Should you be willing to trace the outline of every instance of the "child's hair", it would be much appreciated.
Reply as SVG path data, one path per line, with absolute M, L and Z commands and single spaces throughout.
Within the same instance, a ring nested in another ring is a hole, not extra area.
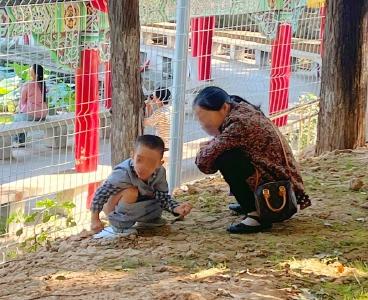
M 160 87 L 156 89 L 153 94 L 162 101 L 163 104 L 165 105 L 169 103 L 169 99 L 171 98 L 171 93 L 169 89 Z
M 159 151 L 162 156 L 165 150 L 165 147 L 164 142 L 159 136 L 147 134 L 146 135 L 142 135 L 137 138 L 135 144 L 135 148 L 137 148 L 139 146 L 144 146 L 152 150 L 156 150 Z

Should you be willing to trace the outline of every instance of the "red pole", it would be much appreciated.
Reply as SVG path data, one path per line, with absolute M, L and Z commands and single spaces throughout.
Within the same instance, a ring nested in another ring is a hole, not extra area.
M 198 80 L 211 80 L 211 66 L 212 44 L 212 38 L 214 33 L 215 23 L 215 16 L 210 16 L 208 17 L 200 17 L 199 20 L 199 45 L 198 54 L 199 58 L 198 63 Z
M 83 50 L 81 53 L 81 65 L 76 71 L 76 111 L 75 134 L 75 167 L 77 172 L 89 172 L 97 170 L 99 147 L 99 114 L 98 91 L 98 75 L 99 55 L 98 50 Z
M 23 41 L 25 45 L 30 45 L 30 42 L 29 35 L 24 35 L 23 37 Z
M 279 24 L 277 35 L 272 45 L 271 62 L 271 78 L 270 82 L 269 105 L 269 111 L 270 115 L 277 112 L 282 111 L 288 108 L 289 96 L 290 72 L 291 48 L 292 28 L 289 23 Z M 278 126 L 284 126 L 287 122 L 287 115 L 282 117 L 275 119 L 274 123 Z
M 108 0 L 90 0 L 90 2 L 94 8 L 106 13 L 108 12 Z
M 106 109 L 110 109 L 112 106 L 112 95 L 111 76 L 111 63 L 109 62 L 105 62 L 105 66 L 104 85 L 104 97 L 105 101 L 104 104 Z
M 198 50 L 199 32 L 199 18 L 192 18 L 191 21 L 191 51 L 192 57 L 197 57 L 198 55 Z
M 323 49 L 324 45 L 323 42 L 325 29 L 326 17 L 326 10 L 327 10 L 325 5 L 320 8 L 321 25 L 320 26 L 320 35 L 319 37 L 321 41 L 320 47 L 320 51 L 321 57 L 323 54 Z

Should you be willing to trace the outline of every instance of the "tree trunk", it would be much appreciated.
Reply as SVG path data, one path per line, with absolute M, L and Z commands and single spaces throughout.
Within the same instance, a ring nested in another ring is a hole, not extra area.
M 351 149 L 365 145 L 365 121 L 367 105 L 368 79 L 367 71 L 368 59 L 368 0 L 327 0 L 327 13 L 324 40 L 325 47 L 322 62 L 322 77 L 320 110 L 318 120 L 318 128 L 316 154 L 337 149 Z
M 132 152 L 135 139 L 143 132 L 143 94 L 141 84 L 141 79 L 139 69 L 140 42 L 139 1 L 140 0 L 109 0 L 109 10 L 111 49 L 112 85 L 112 113 L 111 136 L 111 147 L 112 165 L 114 166 L 130 156 Z

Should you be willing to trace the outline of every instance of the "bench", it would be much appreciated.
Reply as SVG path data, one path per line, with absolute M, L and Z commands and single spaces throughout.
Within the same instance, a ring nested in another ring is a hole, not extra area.
M 254 50 L 256 63 L 261 68 L 267 66 L 269 61 L 272 45 L 272 41 L 259 32 L 228 30 L 215 30 L 215 33 L 213 37 L 213 55 L 217 55 L 222 47 L 223 46 L 230 47 L 230 60 L 238 60 L 243 57 L 246 49 Z M 152 41 L 155 37 L 162 37 L 163 42 L 156 46 L 165 46 L 169 48 L 174 48 L 176 35 L 175 25 L 163 23 L 155 26 L 141 26 L 141 37 L 143 44 L 148 45 L 152 44 L 155 45 Z M 320 44 L 320 40 L 310 40 L 298 38 L 292 38 L 291 55 L 294 66 L 296 59 L 305 59 L 309 60 L 314 64 L 321 64 L 321 57 L 319 52 Z M 164 43 L 164 39 L 166 39 L 166 43 Z
M 44 141 L 50 148 L 62 148 L 67 146 L 68 134 L 68 128 L 74 128 L 75 120 L 75 113 L 61 113 L 63 114 L 47 116 L 46 120 L 37 122 L 31 121 L 14 122 L 9 124 L 0 124 L 0 160 L 8 159 L 11 157 L 12 139 L 15 135 L 22 133 L 28 133 L 37 131 L 41 131 L 45 132 L 45 137 Z M 103 111 L 99 113 L 101 128 L 104 129 L 107 125 L 110 118 L 110 115 L 108 111 Z
M 156 39 L 162 38 L 163 39 L 162 43 L 157 44 L 160 45 L 164 45 L 168 47 L 169 48 L 174 48 L 175 44 L 176 34 L 176 30 L 147 26 L 141 26 L 141 39 L 143 43 L 144 44 L 148 45 L 153 44 L 153 40 Z
M 243 56 L 246 49 L 251 49 L 255 51 L 255 55 L 256 65 L 262 67 L 267 66 L 272 48 L 271 44 L 239 39 L 229 38 L 231 37 L 213 36 L 213 54 L 216 55 L 220 50 L 223 44 L 230 47 L 230 59 L 235 60 L 239 60 Z M 291 52 L 291 56 L 293 60 L 298 59 L 307 59 L 315 63 L 321 64 L 321 58 L 320 54 L 315 53 L 301 50 L 297 47 L 292 47 Z

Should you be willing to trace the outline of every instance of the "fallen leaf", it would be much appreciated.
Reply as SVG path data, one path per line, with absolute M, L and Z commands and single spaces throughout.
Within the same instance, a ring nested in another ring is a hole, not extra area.
M 345 269 L 343 265 L 341 264 L 340 263 L 337 267 L 337 272 L 339 273 L 343 273 Z

